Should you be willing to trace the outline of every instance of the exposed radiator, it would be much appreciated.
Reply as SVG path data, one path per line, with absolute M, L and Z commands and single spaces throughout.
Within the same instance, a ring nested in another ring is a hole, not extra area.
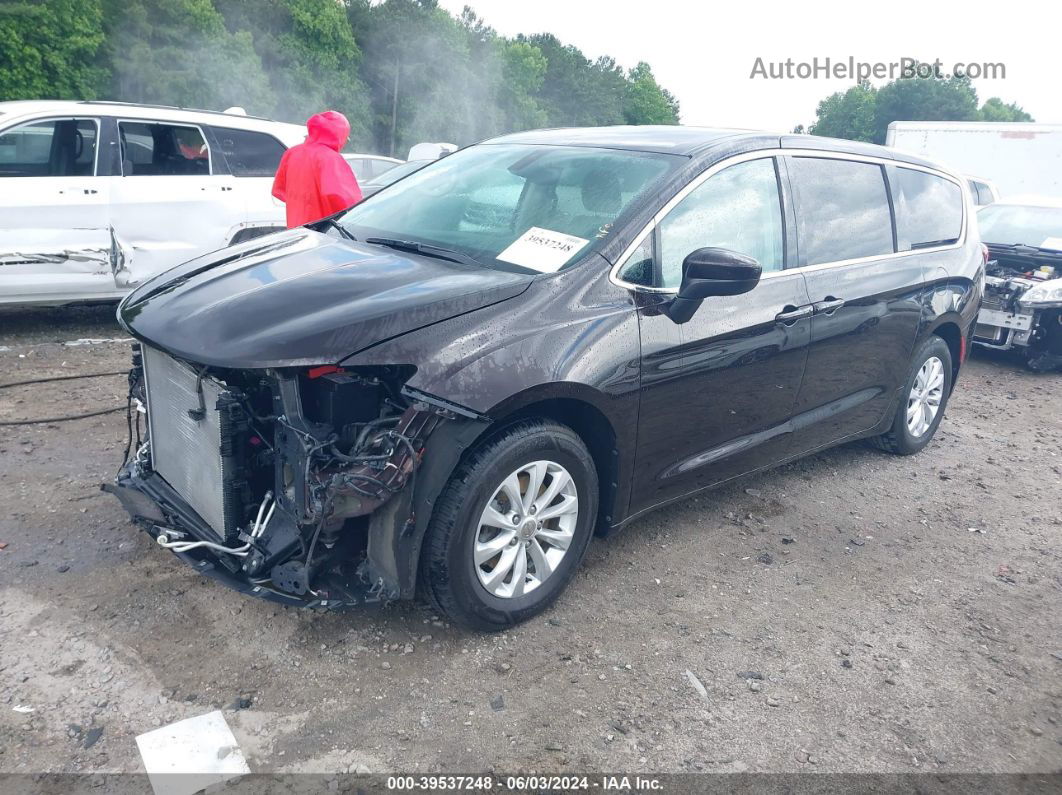
M 144 361 L 152 467 L 218 535 L 220 539 L 231 539 L 236 533 L 242 517 L 241 491 L 244 487 L 235 455 L 235 437 L 241 428 L 237 418 L 238 406 L 222 384 L 207 376 L 201 377 L 188 366 L 158 350 L 144 345 Z

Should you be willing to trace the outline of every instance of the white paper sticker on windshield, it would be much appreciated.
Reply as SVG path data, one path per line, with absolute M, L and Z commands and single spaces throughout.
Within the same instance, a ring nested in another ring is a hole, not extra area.
M 1058 250 L 1062 250 L 1062 237 L 1049 237 L 1041 244 L 1040 248 L 1045 248 Z
M 590 242 L 586 239 L 542 228 L 532 227 L 497 256 L 497 259 L 530 268 L 542 272 L 555 272 L 568 262 L 572 256 Z

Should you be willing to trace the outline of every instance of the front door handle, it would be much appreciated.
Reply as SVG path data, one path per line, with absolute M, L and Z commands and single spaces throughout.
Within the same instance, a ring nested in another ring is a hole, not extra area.
M 791 305 L 786 305 L 780 313 L 775 316 L 775 321 L 790 327 L 802 319 L 811 317 L 814 313 L 814 307 L 811 304 L 798 307 Z
M 828 296 L 822 301 L 817 302 L 812 305 L 815 314 L 820 314 L 831 315 L 846 304 L 843 299 L 838 299 L 832 296 Z

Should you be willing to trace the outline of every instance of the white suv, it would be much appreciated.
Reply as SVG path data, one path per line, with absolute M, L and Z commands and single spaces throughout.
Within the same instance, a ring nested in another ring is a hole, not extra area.
M 49 304 L 117 298 L 150 276 L 185 261 L 236 242 L 284 228 L 284 206 L 270 195 L 271 182 L 284 150 L 304 140 L 306 128 L 231 112 L 226 113 L 104 102 L 21 101 L 0 103 L 0 303 Z

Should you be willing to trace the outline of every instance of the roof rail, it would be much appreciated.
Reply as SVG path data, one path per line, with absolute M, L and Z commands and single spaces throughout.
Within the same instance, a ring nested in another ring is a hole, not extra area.
M 267 117 L 250 115 L 245 113 L 236 113 L 236 108 L 232 108 L 222 111 L 158 104 L 142 103 L 108 100 L 80 100 L 77 104 L 90 105 L 99 105 L 125 107 L 131 107 L 185 111 L 231 117 L 235 116 L 266 121 L 277 121 Z

